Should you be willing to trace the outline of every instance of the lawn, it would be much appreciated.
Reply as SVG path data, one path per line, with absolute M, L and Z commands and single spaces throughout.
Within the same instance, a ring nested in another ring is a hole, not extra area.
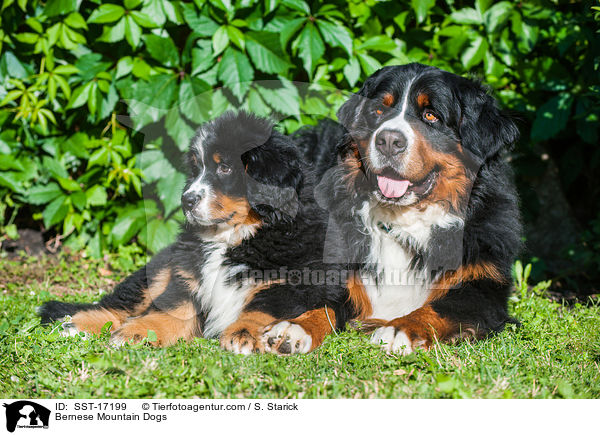
M 551 300 L 545 293 L 545 283 L 532 287 L 521 279 L 510 302 L 512 314 L 522 322 L 521 328 L 510 324 L 503 333 L 479 342 L 462 342 L 457 345 L 438 344 L 429 352 L 418 352 L 407 357 L 388 356 L 369 343 L 366 336 L 350 330 L 327 338 L 323 346 L 309 355 L 286 357 L 267 355 L 237 356 L 221 350 L 216 340 L 197 339 L 193 342 L 162 349 L 142 345 L 128 345 L 119 349 L 109 348 L 106 335 L 85 340 L 78 337 L 62 338 L 56 328 L 41 326 L 33 308 L 47 300 L 58 297 L 71 301 L 93 301 L 143 261 L 137 253 L 124 250 L 121 254 L 96 260 L 70 254 L 42 257 L 0 258 L 0 396 L 6 398 L 193 398 L 560 398 L 600 398 L 600 304 L 597 300 L 569 305 Z

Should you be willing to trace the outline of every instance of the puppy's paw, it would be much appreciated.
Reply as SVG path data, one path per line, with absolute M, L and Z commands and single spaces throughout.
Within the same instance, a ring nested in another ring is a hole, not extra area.
M 79 336 L 83 339 L 87 339 L 89 337 L 89 333 L 84 331 L 80 331 L 75 324 L 69 321 L 65 321 L 60 325 L 59 334 L 64 337 L 68 337 Z
M 418 348 L 425 346 L 425 340 L 411 340 L 404 330 L 396 328 L 392 326 L 384 326 L 375 330 L 371 337 L 371 342 L 380 345 L 382 349 L 388 354 L 393 353 L 401 355 L 408 355 Z
M 272 324 L 266 327 L 262 337 L 262 341 L 266 352 L 282 355 L 299 354 L 304 354 L 310 352 L 312 345 L 312 338 L 300 325 L 286 321 L 283 321 L 278 323 Z
M 241 329 L 237 329 L 226 331 L 223 333 L 220 339 L 220 343 L 223 348 L 238 354 L 248 355 L 254 353 L 260 353 L 264 351 L 262 344 L 248 329 L 243 328 Z

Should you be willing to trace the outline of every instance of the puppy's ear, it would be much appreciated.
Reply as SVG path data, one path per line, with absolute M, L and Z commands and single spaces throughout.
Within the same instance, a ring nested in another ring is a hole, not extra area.
M 298 152 L 289 144 L 283 135 L 274 133 L 267 143 L 249 150 L 242 155 L 242 161 L 246 170 L 247 178 L 247 197 L 250 205 L 255 212 L 259 214 L 265 223 L 273 223 L 281 221 L 292 221 L 300 208 L 299 194 L 303 181 L 302 165 Z
M 457 93 L 461 101 L 461 118 L 459 128 L 462 146 L 470 151 L 483 161 L 488 159 L 496 154 L 501 150 L 510 148 L 519 138 L 519 131 L 513 120 L 505 113 L 499 109 L 497 101 L 487 93 L 485 89 L 477 83 L 463 79 L 469 84 L 463 84 Z

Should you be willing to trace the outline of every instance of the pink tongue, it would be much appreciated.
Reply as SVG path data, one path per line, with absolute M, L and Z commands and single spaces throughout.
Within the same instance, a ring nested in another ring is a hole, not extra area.
M 397 180 L 381 176 L 377 176 L 378 184 L 380 190 L 385 197 L 390 198 L 398 198 L 403 196 L 411 183 L 407 180 Z

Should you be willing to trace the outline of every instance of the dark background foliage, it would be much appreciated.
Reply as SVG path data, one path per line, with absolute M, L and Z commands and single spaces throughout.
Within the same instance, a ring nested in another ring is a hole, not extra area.
M 525 259 L 534 262 L 534 278 L 550 278 L 565 291 L 596 292 L 600 275 L 600 186 L 597 181 L 600 152 L 598 134 L 600 110 L 600 47 L 598 2 L 527 1 L 517 2 L 417 0 L 387 1 L 219 0 L 211 1 L 127 0 L 108 3 L 85 0 L 3 0 L 0 12 L 0 237 L 6 249 L 26 228 L 41 231 L 49 246 L 85 247 L 94 256 L 121 249 L 134 241 L 154 252 L 174 239 L 181 216 L 177 204 L 184 177 L 179 173 L 181 155 L 195 126 L 233 106 L 242 106 L 260 114 L 275 114 L 288 132 L 314 120 L 307 113 L 331 116 L 347 95 L 342 92 L 313 93 L 310 87 L 296 88 L 290 81 L 309 82 L 328 89 L 354 91 L 365 78 L 383 65 L 421 62 L 483 80 L 518 121 L 523 137 L 510 156 L 515 166 L 527 230 Z M 132 115 L 130 123 L 119 115 Z M 264 80 L 279 80 L 275 86 Z

